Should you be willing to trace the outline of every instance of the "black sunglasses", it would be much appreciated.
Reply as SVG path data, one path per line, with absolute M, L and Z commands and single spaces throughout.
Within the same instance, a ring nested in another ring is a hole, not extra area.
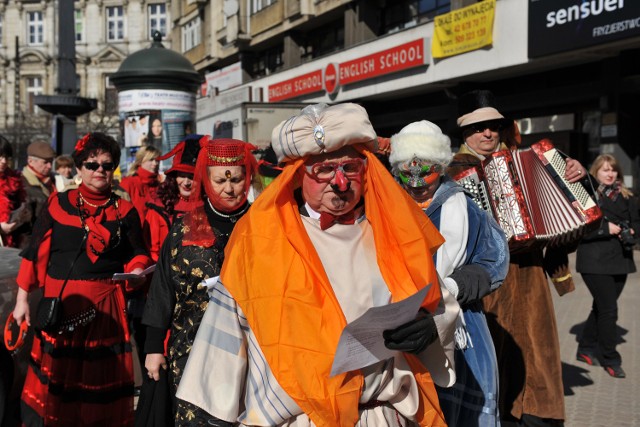
M 503 123 L 499 122 L 494 122 L 488 121 L 490 122 L 483 122 L 475 123 L 470 125 L 465 129 L 470 133 L 482 133 L 486 128 L 493 132 L 498 132 L 504 129 Z
M 101 166 L 103 170 L 107 172 L 112 171 L 115 169 L 115 163 L 113 162 L 106 162 L 102 163 L 94 162 L 84 162 L 83 166 L 87 169 L 93 171 L 97 171 Z

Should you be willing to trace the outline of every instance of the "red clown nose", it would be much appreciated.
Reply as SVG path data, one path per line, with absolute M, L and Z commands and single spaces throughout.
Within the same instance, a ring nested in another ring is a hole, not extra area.
M 335 174 L 335 182 L 334 186 L 341 192 L 347 191 L 348 190 L 350 186 L 350 182 L 345 176 L 341 168 L 337 168 Z

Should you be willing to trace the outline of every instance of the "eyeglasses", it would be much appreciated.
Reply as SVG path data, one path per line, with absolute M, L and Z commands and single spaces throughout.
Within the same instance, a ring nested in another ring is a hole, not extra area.
M 504 129 L 504 126 L 499 122 L 494 122 L 488 121 L 490 122 L 483 122 L 475 123 L 470 125 L 465 129 L 470 133 L 481 133 L 488 129 L 492 132 L 498 132 Z
M 115 163 L 113 162 L 106 162 L 102 163 L 94 162 L 84 162 L 83 165 L 86 169 L 93 171 L 97 171 L 101 166 L 105 172 L 109 172 L 114 170 L 115 168 Z
M 338 169 L 348 178 L 355 178 L 359 176 L 366 166 L 366 162 L 362 159 L 354 159 L 336 163 L 330 162 L 317 163 L 315 164 L 306 166 L 306 172 L 317 181 L 322 182 L 327 182 L 333 179 Z

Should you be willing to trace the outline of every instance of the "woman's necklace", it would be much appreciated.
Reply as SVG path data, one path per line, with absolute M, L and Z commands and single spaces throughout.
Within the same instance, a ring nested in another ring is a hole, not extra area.
M 249 204 L 247 204 L 243 210 L 237 213 L 233 214 L 225 214 L 217 210 L 212 204 L 209 198 L 207 198 L 208 203 L 213 212 L 217 215 L 224 218 L 228 218 L 232 223 L 235 223 L 239 218 L 241 216 L 248 210 L 249 206 Z
M 80 205 L 85 204 L 94 208 L 103 207 L 108 204 L 111 200 L 111 196 L 104 202 L 100 204 L 94 204 L 85 199 L 80 191 L 78 191 L 78 193 L 80 201 Z

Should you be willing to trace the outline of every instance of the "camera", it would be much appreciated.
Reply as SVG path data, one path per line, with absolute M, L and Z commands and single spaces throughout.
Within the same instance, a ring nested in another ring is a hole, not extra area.
M 618 224 L 621 228 L 621 231 L 619 235 L 620 240 L 624 249 L 627 250 L 632 250 L 636 244 L 636 239 L 632 233 L 632 229 L 627 221 L 623 221 Z

